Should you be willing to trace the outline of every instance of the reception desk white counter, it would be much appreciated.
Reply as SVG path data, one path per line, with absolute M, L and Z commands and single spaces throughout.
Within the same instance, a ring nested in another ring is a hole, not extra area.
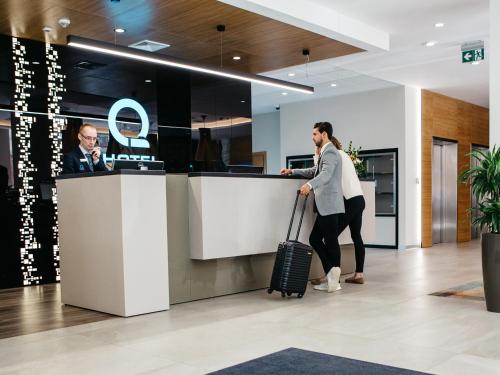
M 94 175 L 63 176 L 57 179 L 60 241 L 62 303 L 123 316 L 127 316 L 168 309 L 170 304 L 264 288 L 268 287 L 278 243 L 285 239 L 296 191 L 306 180 L 296 177 L 202 173 L 165 175 L 158 172 L 119 171 L 113 172 L 99 172 Z M 363 235 L 368 242 L 374 232 L 374 182 L 362 182 L 367 205 L 364 215 Z M 353 246 L 347 229 L 341 236 L 343 273 L 354 272 Z M 307 243 L 314 217 L 310 196 L 300 239 Z M 324 272 L 316 255 L 312 261 L 310 277 L 319 277 Z
M 268 287 L 278 243 L 285 238 L 296 191 L 306 180 L 295 177 L 209 173 L 192 173 L 188 175 L 167 175 L 169 263 L 170 291 L 171 303 L 175 303 L 259 289 Z M 374 182 L 362 182 L 367 206 L 364 215 L 363 234 L 369 241 L 374 232 Z M 354 272 L 354 251 L 348 228 L 340 237 L 342 253 L 342 273 Z M 309 211 L 306 215 L 301 233 L 301 239 L 307 242 L 313 219 L 311 198 L 309 198 Z M 322 276 L 323 272 L 319 259 L 315 254 L 311 267 L 310 278 Z M 211 236 L 210 231 L 218 234 Z
M 164 172 L 155 172 L 115 171 L 92 174 L 60 176 L 57 180 L 61 283 L 61 295 L 62 303 L 121 316 L 129 316 L 169 309 L 168 251 L 165 176 Z
M 202 260 L 276 252 L 278 243 L 285 239 L 297 190 L 306 180 L 298 178 L 262 175 L 212 173 L 191 173 L 189 177 L 189 225 L 191 258 Z M 375 216 L 374 195 L 374 182 L 363 182 L 362 186 L 366 200 L 366 206 L 363 216 L 364 225 L 362 231 L 365 241 L 373 241 Z M 307 208 L 299 238 L 301 242 L 308 243 L 308 238 L 314 222 L 313 203 L 313 194 L 307 199 Z M 348 230 L 338 239 L 341 244 L 352 243 Z M 299 214 L 304 198 L 300 198 L 294 228 L 291 235 L 295 236 Z

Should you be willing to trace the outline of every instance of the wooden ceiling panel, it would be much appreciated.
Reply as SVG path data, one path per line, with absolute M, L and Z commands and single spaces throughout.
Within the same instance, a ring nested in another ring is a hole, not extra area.
M 302 29 L 224 4 L 215 0 L 141 0 L 114 2 L 106 0 L 0 0 L 0 33 L 15 36 L 44 41 L 48 38 L 51 43 L 66 44 L 66 36 L 70 34 L 123 45 L 128 45 L 144 39 L 148 39 L 170 44 L 170 48 L 159 51 L 159 53 L 184 59 L 220 66 L 220 33 L 216 31 L 216 24 L 226 24 L 226 30 L 223 34 L 222 50 L 223 66 L 242 71 L 256 73 L 302 64 L 306 62 L 301 49 L 309 48 L 311 62 L 360 52 L 360 49 Z M 57 24 L 57 20 L 63 17 L 71 18 L 71 26 L 64 30 Z M 128 31 L 124 34 L 115 34 L 113 30 L 115 26 L 123 27 Z M 41 30 L 45 25 L 53 27 L 53 31 L 47 35 Z M 239 61 L 233 61 L 231 57 L 237 54 L 243 58 Z

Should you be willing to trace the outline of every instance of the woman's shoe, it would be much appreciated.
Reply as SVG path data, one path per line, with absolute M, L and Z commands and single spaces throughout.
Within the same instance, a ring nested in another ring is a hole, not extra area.
M 356 278 L 353 276 L 346 279 L 345 280 L 346 283 L 360 284 L 364 284 L 364 277 Z
M 312 285 L 319 285 L 325 282 L 327 280 L 324 278 L 317 278 L 315 279 L 311 279 L 311 281 L 310 281 Z

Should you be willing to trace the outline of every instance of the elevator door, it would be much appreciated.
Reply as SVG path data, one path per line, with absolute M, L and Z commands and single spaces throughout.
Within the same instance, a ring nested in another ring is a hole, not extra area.
M 434 139 L 433 144 L 432 177 L 432 206 L 433 228 L 433 243 L 456 242 L 457 234 L 457 144 L 453 142 L 438 140 Z

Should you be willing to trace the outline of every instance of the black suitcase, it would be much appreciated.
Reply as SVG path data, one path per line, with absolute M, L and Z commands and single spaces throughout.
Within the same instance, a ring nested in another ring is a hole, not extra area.
M 308 281 L 313 249 L 309 246 L 299 242 L 298 238 L 306 206 L 308 196 L 305 197 L 295 240 L 289 240 L 290 234 L 292 228 L 300 191 L 297 191 L 295 202 L 286 239 L 285 241 L 280 243 L 278 247 L 270 285 L 268 292 L 270 295 L 275 290 L 281 292 L 282 298 L 286 295 L 290 296 L 294 293 L 298 293 L 297 297 L 302 298 L 306 290 Z

